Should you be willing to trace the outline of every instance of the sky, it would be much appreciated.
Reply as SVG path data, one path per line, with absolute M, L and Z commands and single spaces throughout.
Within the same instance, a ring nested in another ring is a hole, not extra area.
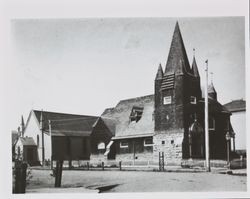
M 245 42 L 244 17 L 212 17 L 208 18 L 92 18 L 70 19 L 16 19 L 11 21 L 11 66 L 5 69 L 4 80 L 5 110 L 10 110 L 6 116 L 5 121 L 10 129 L 16 129 L 20 122 L 21 114 L 26 121 L 31 109 L 89 115 L 100 115 L 106 108 L 113 107 L 121 100 L 150 94 L 154 94 L 154 79 L 160 62 L 165 67 L 176 21 L 178 20 L 190 64 L 192 64 L 193 48 L 195 48 L 195 55 L 201 78 L 202 85 L 204 85 L 204 74 L 205 60 L 208 59 L 209 65 L 209 72 L 213 72 L 213 83 L 217 92 L 219 102 L 223 104 L 236 99 L 245 98 Z M 211 81 L 211 74 L 208 80 Z

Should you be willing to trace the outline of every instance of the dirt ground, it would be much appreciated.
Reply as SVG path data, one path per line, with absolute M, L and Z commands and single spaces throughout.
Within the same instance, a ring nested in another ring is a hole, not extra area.
M 72 190 L 75 192 L 92 192 L 97 190 L 101 192 L 174 192 L 183 192 L 181 191 L 190 192 L 228 191 L 247 191 L 247 177 L 245 176 L 227 175 L 229 174 L 209 173 L 204 172 L 194 173 L 168 172 L 124 171 L 84 171 L 64 170 L 62 178 L 62 192 L 71 192 Z M 27 187 L 27 192 L 54 192 L 54 178 L 50 175 L 51 171 L 47 170 L 32 170 L 32 177 L 29 181 Z

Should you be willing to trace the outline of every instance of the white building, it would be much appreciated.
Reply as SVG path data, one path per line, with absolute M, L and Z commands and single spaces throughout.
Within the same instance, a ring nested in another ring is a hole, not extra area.
M 235 134 L 235 150 L 237 151 L 241 150 L 246 151 L 246 104 L 245 100 L 241 99 L 239 100 L 234 100 L 224 105 L 232 114 L 231 118 L 231 122 L 233 130 Z

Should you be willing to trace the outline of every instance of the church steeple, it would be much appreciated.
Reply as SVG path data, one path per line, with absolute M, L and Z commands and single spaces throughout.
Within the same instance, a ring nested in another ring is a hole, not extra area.
M 217 100 L 217 93 L 214 87 L 213 83 L 212 81 L 208 87 L 208 96 L 213 99 L 216 100 Z
M 21 136 L 24 137 L 24 135 L 25 125 L 23 116 L 21 116 Z
M 192 69 L 191 70 L 193 75 L 198 78 L 200 77 L 197 65 L 195 57 L 195 54 L 193 56 Z M 194 51 L 195 52 L 195 48 Z
M 163 71 L 161 63 L 160 62 L 158 69 L 155 80 L 158 80 L 163 78 Z
M 186 52 L 182 37 L 179 26 L 178 22 L 176 22 L 174 33 L 173 35 L 169 53 L 167 61 L 165 70 L 165 74 L 173 73 L 178 74 L 182 74 L 186 72 L 190 72 L 190 67 Z

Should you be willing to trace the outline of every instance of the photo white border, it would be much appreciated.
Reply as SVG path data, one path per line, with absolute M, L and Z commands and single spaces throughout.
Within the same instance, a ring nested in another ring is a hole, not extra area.
M 248 104 L 249 94 L 248 90 L 249 80 L 249 5 L 248 0 L 174 0 L 172 1 L 156 0 L 70 0 L 2 0 L 0 6 L 0 44 L 0 60 L 4 60 L 0 64 L 0 92 L 4 87 L 3 78 L 5 67 L 8 67 L 9 62 L 10 22 L 11 19 L 29 18 L 74 18 L 97 17 L 186 17 L 202 17 L 235 16 L 245 16 L 245 33 L 246 81 L 247 121 L 249 121 Z M 172 192 L 158 193 L 130 193 L 108 194 L 64 194 L 34 194 L 12 195 L 11 162 L 11 148 L 11 139 L 10 132 L 6 132 L 6 128 L 2 122 L 0 128 L 2 136 L 0 147 L 1 167 L 0 166 L 1 175 L 0 188 L 1 198 L 48 198 L 80 198 L 84 197 L 89 198 L 149 198 L 166 198 L 167 195 L 170 198 L 237 198 L 250 197 L 249 190 L 249 183 L 247 184 L 248 192 L 202 192 L 190 193 L 182 192 L 176 193 Z M 0 107 L 3 111 L 6 102 L 4 98 L 0 98 Z M 0 121 L 4 121 L 4 111 L 0 112 Z M 247 135 L 247 152 L 249 155 L 249 135 Z M 247 133 L 249 129 L 249 124 L 247 124 Z M 246 180 L 249 182 L 249 175 Z M 250 163 L 248 158 L 247 165 Z

